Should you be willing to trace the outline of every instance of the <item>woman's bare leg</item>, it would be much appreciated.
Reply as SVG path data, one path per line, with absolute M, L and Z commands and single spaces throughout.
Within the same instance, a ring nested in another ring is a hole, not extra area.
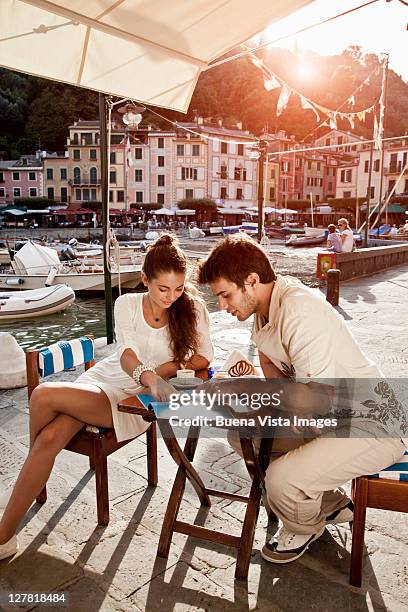
M 30 404 L 30 421 L 34 418 L 34 427 L 30 427 L 30 432 L 37 432 L 31 443 L 30 452 L 23 466 L 9 501 L 0 522 L 0 545 L 9 540 L 15 532 L 18 525 L 35 498 L 45 485 L 52 469 L 56 456 L 82 427 L 84 423 L 105 427 L 112 427 L 112 416 L 110 403 L 105 393 L 93 385 L 71 385 L 56 383 L 48 383 L 37 388 L 39 393 L 33 394 Z M 40 411 L 42 402 L 44 407 L 44 414 Z
M 94 385 L 88 385 L 73 383 L 61 383 L 51 382 L 42 384 L 35 388 L 30 399 L 30 447 L 32 446 L 39 432 L 60 413 L 76 418 L 83 423 L 104 427 L 113 427 L 110 403 L 105 393 Z

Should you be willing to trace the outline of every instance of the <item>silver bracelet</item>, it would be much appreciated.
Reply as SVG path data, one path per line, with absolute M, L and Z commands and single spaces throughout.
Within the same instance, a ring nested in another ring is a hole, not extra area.
M 142 374 L 147 371 L 155 372 L 155 370 L 157 366 L 156 364 L 146 363 L 147 364 L 142 364 L 136 367 L 133 372 L 132 374 L 132 378 L 133 378 L 137 386 L 141 386 L 142 384 L 140 380 Z

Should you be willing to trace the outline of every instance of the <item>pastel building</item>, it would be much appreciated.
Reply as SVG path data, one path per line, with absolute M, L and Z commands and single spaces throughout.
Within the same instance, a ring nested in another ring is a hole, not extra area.
M 47 198 L 55 200 L 55 202 L 63 204 L 71 202 L 71 185 L 69 181 L 68 168 L 69 161 L 67 152 L 62 155 L 55 153 L 51 153 L 43 152 L 42 156 L 43 166 L 43 176 L 44 194 Z
M 34 198 L 43 196 L 43 187 L 42 160 L 39 152 L 35 155 L 27 155 L 21 156 L 18 160 L 4 161 L 0 161 L 0 205 L 12 204 L 17 198 Z

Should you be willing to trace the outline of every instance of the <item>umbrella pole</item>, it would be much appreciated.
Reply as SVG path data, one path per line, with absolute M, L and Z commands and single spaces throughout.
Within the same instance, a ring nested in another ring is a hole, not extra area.
M 103 242 L 104 279 L 105 299 L 106 335 L 108 344 L 113 343 L 113 307 L 112 298 L 111 275 L 108 263 L 109 254 L 107 249 L 108 229 L 108 223 L 109 219 L 108 212 L 108 174 L 107 151 L 107 130 L 106 103 L 105 94 L 99 92 L 99 112 L 100 134 L 100 149 L 101 171 L 102 212 Z
M 264 214 L 263 210 L 264 190 L 264 164 L 266 155 L 266 151 L 267 143 L 261 139 L 259 142 L 258 173 L 258 192 L 257 196 L 258 202 L 258 225 L 257 238 L 259 243 L 261 243 L 263 232 L 263 220 Z

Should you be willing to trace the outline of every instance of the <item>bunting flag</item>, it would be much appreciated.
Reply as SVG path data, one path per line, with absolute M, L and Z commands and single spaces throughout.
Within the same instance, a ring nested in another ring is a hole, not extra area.
M 276 115 L 277 117 L 281 115 L 281 114 L 286 108 L 288 104 L 289 99 L 292 93 L 292 89 L 285 83 L 283 83 L 283 84 L 280 95 L 278 101 L 276 111 Z
M 267 91 L 270 91 L 277 88 L 279 88 L 283 85 L 272 75 L 271 74 L 271 78 L 266 78 L 264 74 L 264 86 Z
M 320 120 L 320 116 L 317 110 L 310 100 L 303 96 L 300 96 L 301 105 L 303 109 L 308 110 L 308 109 L 313 110 L 316 116 L 318 123 Z
M 250 60 L 262 73 L 265 90 L 269 91 L 281 87 L 282 83 L 280 81 L 264 63 L 261 59 L 258 58 L 252 51 L 249 55 Z M 247 48 L 244 44 L 243 47 Z
M 382 150 L 382 141 L 384 133 L 384 125 L 385 103 L 385 84 L 388 59 L 389 58 L 385 57 L 383 63 L 382 82 L 381 87 L 381 91 L 379 103 L 379 121 L 377 125 L 377 132 L 374 136 L 375 144 L 376 149 Z M 374 129 L 375 130 L 377 120 L 375 116 Z
M 366 115 L 374 110 L 375 105 L 357 112 L 344 112 L 334 111 L 318 104 L 307 98 L 297 91 L 292 88 L 263 63 L 246 45 L 240 45 L 247 51 L 250 60 L 262 73 L 265 89 L 268 91 L 279 88 L 281 89 L 276 109 L 276 115 L 278 118 L 287 107 L 291 95 L 296 95 L 300 98 L 301 107 L 306 110 L 313 110 L 316 116 L 317 121 L 320 121 L 319 111 L 329 118 L 322 125 L 328 125 L 333 129 L 337 129 L 337 123 L 338 119 L 348 120 L 351 129 L 354 129 L 356 116 L 361 121 L 365 121 Z M 380 101 L 380 120 L 378 129 L 380 137 L 382 139 L 383 125 L 384 105 L 382 101 L 384 86 L 382 92 L 382 97 Z M 355 97 L 353 93 L 346 101 L 351 106 L 355 106 Z M 358 92 L 366 85 L 370 84 L 370 75 L 363 82 L 357 90 Z
M 382 146 L 382 141 L 379 130 L 379 126 L 376 115 L 374 117 L 374 127 L 373 132 L 374 148 L 377 150 L 381 150 Z

